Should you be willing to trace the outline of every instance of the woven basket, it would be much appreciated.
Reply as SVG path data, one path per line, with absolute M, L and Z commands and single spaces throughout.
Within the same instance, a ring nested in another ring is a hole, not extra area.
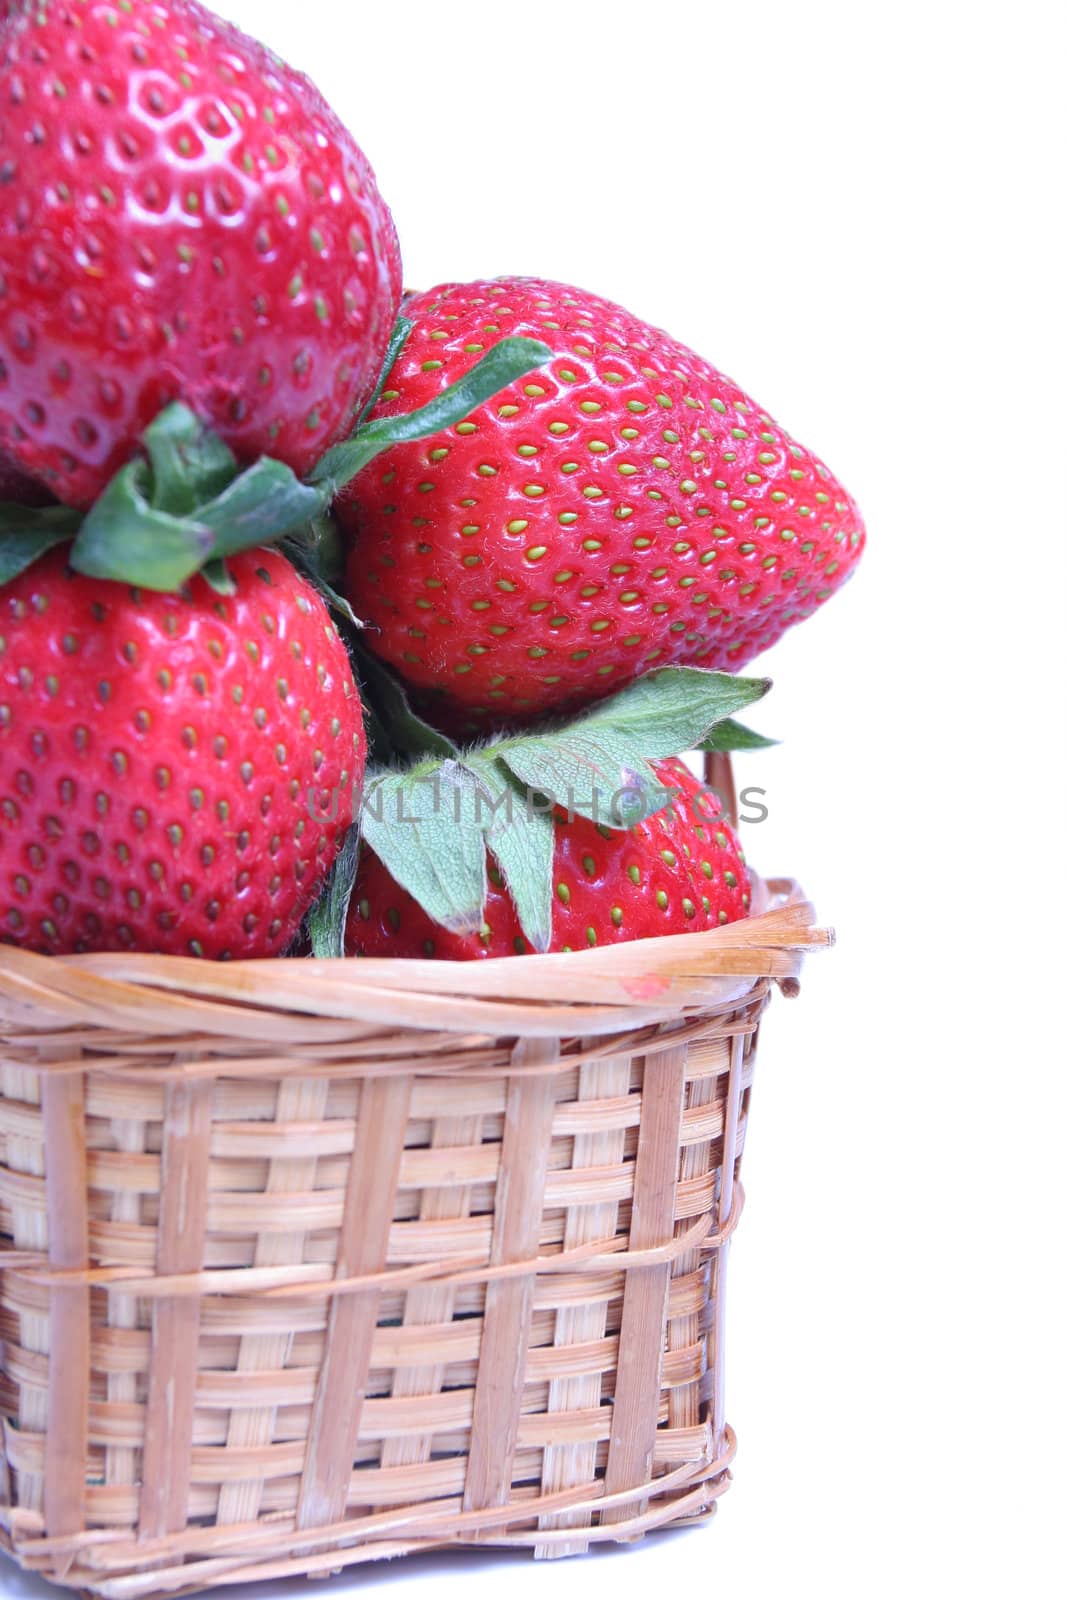
M 294 1574 L 324 1574 L 373 1559 L 456 1544 L 527 1546 L 549 1558 L 709 1515 L 727 1484 L 734 1440 L 722 1414 L 723 1269 L 742 1200 L 737 1181 L 758 1023 L 773 979 L 789 991 L 805 948 L 830 941 L 797 891 L 782 882 L 762 886 L 761 914 L 718 930 L 573 954 L 488 962 L 284 961 L 232 965 L 121 955 L 54 959 L 5 949 L 0 961 L 0 1545 L 27 1569 L 84 1592 L 129 1600 Z

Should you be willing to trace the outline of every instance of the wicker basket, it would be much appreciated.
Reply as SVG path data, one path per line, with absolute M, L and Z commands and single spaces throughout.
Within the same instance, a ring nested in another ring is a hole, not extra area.
M 377 1558 L 449 1545 L 524 1545 L 549 1558 L 709 1515 L 728 1482 L 733 1443 L 722 1405 L 723 1271 L 742 1196 L 737 1181 L 757 1029 L 772 980 L 791 990 L 804 949 L 830 940 L 789 884 L 768 884 L 759 916 L 715 931 L 574 954 L 479 963 L 289 961 L 226 966 L 147 956 L 44 958 L 6 949 L 0 956 L 0 1545 L 26 1568 L 81 1591 L 126 1600 L 293 1574 L 323 1574 Z

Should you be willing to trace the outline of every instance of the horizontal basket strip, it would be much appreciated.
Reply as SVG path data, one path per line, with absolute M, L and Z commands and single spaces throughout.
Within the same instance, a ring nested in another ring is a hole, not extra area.
M 448 1502 L 438 1502 L 446 1508 L 436 1531 L 402 1540 L 372 1535 L 354 1545 L 351 1533 L 344 1545 L 330 1544 L 323 1555 L 315 1549 L 293 1556 L 253 1562 L 242 1554 L 202 1559 L 175 1567 L 146 1571 L 150 1557 L 142 1552 L 135 1567 L 124 1563 L 121 1576 L 108 1578 L 105 1563 L 70 1565 L 58 1555 L 35 1558 L 36 1545 L 21 1539 L 11 1547 L 28 1571 L 43 1571 L 52 1578 L 61 1565 L 70 1585 L 115 1600 L 191 1592 L 204 1588 L 266 1579 L 331 1573 L 347 1567 L 401 1555 L 469 1545 L 527 1548 L 541 1537 L 532 1533 L 470 1529 Z M 590 1531 L 591 1542 L 636 1538 L 658 1526 L 684 1524 L 707 1516 L 729 1483 L 729 1473 L 722 1467 L 718 1478 L 701 1479 L 697 1489 L 661 1498 L 655 1495 L 651 1512 Z M 520 1495 L 511 1513 L 522 1525 L 538 1508 L 518 1510 Z M 597 1510 L 597 1501 L 589 1500 L 589 1510 Z M 285 1539 L 283 1549 L 293 1544 Z
M 650 1022 L 671 1017 L 688 1004 L 709 1004 L 731 998 L 730 977 L 792 976 L 804 951 L 829 941 L 807 902 L 797 899 L 762 916 L 705 933 L 644 941 L 562 956 L 527 957 L 523 962 L 352 961 L 336 963 L 200 963 L 174 958 L 110 956 L 54 959 L 11 950 L 0 968 L 0 994 L 12 1020 L 23 1025 L 38 1012 L 146 1033 L 153 1026 L 170 1037 L 183 1021 L 212 1037 L 264 1038 L 276 1042 L 328 1035 L 337 1021 L 380 1022 L 388 1026 L 471 1029 L 497 1034 L 507 1028 L 541 1038 L 572 1030 L 579 1011 L 585 1032 L 608 1032 L 629 1014 Z M 606 984 L 610 1002 L 599 1001 L 595 991 Z
M 695 1248 L 717 1249 L 736 1228 L 741 1212 L 741 1195 L 736 1205 L 717 1231 L 713 1232 L 710 1214 L 705 1214 L 684 1233 L 660 1245 L 628 1249 L 618 1237 L 590 1241 L 555 1254 L 501 1262 L 481 1257 L 455 1257 L 455 1263 L 425 1262 L 405 1268 L 383 1269 L 339 1278 L 328 1275 L 328 1268 L 307 1265 L 299 1269 L 299 1282 L 292 1268 L 253 1268 L 232 1272 L 195 1272 L 142 1278 L 122 1268 L 66 1269 L 26 1266 L 7 1269 L 11 1274 L 46 1285 L 65 1287 L 84 1284 L 145 1298 L 169 1299 L 207 1295 L 242 1295 L 254 1290 L 265 1300 L 306 1299 L 310 1297 L 333 1300 L 404 1285 L 432 1282 L 452 1284 L 506 1282 L 526 1276 L 597 1270 L 607 1265 L 622 1270 L 670 1264 Z M 0 1271 L 5 1259 L 0 1254 Z
M 364 1079 L 402 1072 L 402 1064 L 376 1053 L 364 1057 L 355 1049 L 326 1056 L 309 1046 L 298 1055 L 283 1057 L 229 1054 L 223 1048 L 213 1053 L 200 1039 L 189 1041 L 179 1035 L 158 1045 L 159 1056 L 132 1061 L 124 1054 L 94 1053 L 94 1077 L 101 1085 L 107 1078 L 146 1086 L 175 1078 L 216 1077 L 223 1061 L 227 1079 L 301 1076 L 312 1070 L 329 1080 L 350 1081 L 355 1068 Z M 681 1025 L 675 1023 L 669 1038 L 662 1033 L 662 1024 L 604 1036 L 598 1051 L 569 1044 L 558 1058 L 511 1069 L 508 1076 L 531 1076 L 570 1071 L 583 1062 L 607 1054 L 655 1052 L 700 1035 L 708 1028 L 709 1020 L 719 1018 L 724 1009 L 720 1004 L 694 1013 L 683 1012 Z M 422 1082 L 434 1077 L 454 1079 L 461 1074 L 467 1085 L 486 1079 L 499 1085 L 508 1054 L 484 1046 L 426 1060 L 421 1069 Z M 47 1076 L 81 1071 L 81 1059 L 50 1059 L 37 1069 Z M 718 1023 L 724 1033 L 753 1032 L 759 1017 L 743 1014 Z M 765 997 L 767 984 L 758 982 L 747 989 L 745 998 L 750 1004 Z M 9 1060 L 14 1061 L 26 1045 L 8 1043 Z M 189 1059 L 193 1047 L 205 1052 L 202 1060 Z M 52 1038 L 34 1041 L 41 1047 L 53 1044 Z
M 211 1587 L 225 1587 L 253 1582 L 282 1580 L 296 1576 L 332 1576 L 348 1568 L 376 1560 L 390 1560 L 400 1556 L 453 1547 L 463 1541 L 462 1536 L 431 1540 L 382 1541 L 355 1549 L 316 1555 L 297 1560 L 280 1560 L 252 1567 L 228 1558 L 212 1564 Z M 713 1487 L 705 1486 L 628 1519 L 620 1520 L 614 1528 L 602 1527 L 590 1532 L 590 1542 L 625 1539 L 635 1540 L 660 1527 L 696 1519 L 714 1508 L 714 1500 L 727 1487 L 725 1483 Z M 153 1592 L 144 1578 L 138 1576 L 101 1583 L 97 1592 L 111 1600 L 133 1600 Z M 534 1544 L 537 1535 L 521 1532 L 497 1533 L 490 1540 L 472 1539 L 473 1544 L 491 1543 L 501 1548 L 525 1549 Z
M 197 1381 L 194 1442 L 205 1444 L 232 1443 L 227 1427 L 230 1413 L 258 1414 L 267 1400 L 271 1403 L 278 1432 L 302 1426 L 315 1394 L 317 1366 L 282 1368 L 250 1374 L 203 1372 Z M 459 1388 L 433 1394 L 387 1395 L 365 1399 L 362 1429 L 367 1437 L 410 1438 L 425 1430 L 469 1422 L 472 1412 L 467 1388 Z M 596 1406 L 611 1387 L 619 1350 L 618 1332 L 607 1338 L 568 1345 L 562 1358 L 556 1345 L 531 1350 L 524 1380 L 530 1404 L 548 1394 L 560 1377 L 597 1377 L 597 1388 L 589 1403 Z M 131 1443 L 129 1435 L 144 1427 L 145 1407 L 138 1402 L 112 1402 L 93 1385 L 87 1411 L 89 1441 L 114 1446 Z M 665 1354 L 661 1377 L 663 1389 L 671 1399 L 703 1374 L 704 1346 L 699 1339 L 690 1346 L 678 1346 Z M 10 1379 L 27 1386 L 48 1387 L 48 1359 L 15 1347 L 8 1354 Z M 479 1320 L 466 1351 L 446 1348 L 452 1373 L 475 1376 L 482 1338 Z M 416 1374 L 421 1368 L 408 1366 L 405 1370 Z M 403 1465 L 407 1462 L 382 1462 L 386 1465 Z
M 201 1317 L 202 1383 L 215 1383 L 226 1362 L 232 1380 L 241 1337 L 254 1308 L 258 1328 L 293 1331 L 292 1361 L 295 1367 L 319 1367 L 329 1314 L 329 1301 L 303 1297 L 265 1300 L 250 1296 L 204 1298 Z M 425 1362 L 431 1346 L 451 1365 L 476 1357 L 480 1339 L 480 1315 L 484 1311 L 485 1285 L 475 1279 L 455 1288 L 456 1322 L 421 1333 L 399 1324 L 407 1290 L 381 1293 L 382 1318 L 372 1348 L 372 1368 L 388 1368 Z M 558 1309 L 600 1302 L 609 1304 L 609 1334 L 618 1331 L 625 1280 L 624 1268 L 614 1269 L 618 1256 L 611 1256 L 612 1266 L 559 1274 L 539 1273 L 535 1287 L 530 1359 L 536 1366 L 548 1357 Z M 146 1371 L 151 1335 L 146 1327 L 132 1332 L 116 1330 L 94 1320 L 90 1346 L 94 1375 Z M 17 1351 L 29 1370 L 46 1371 L 49 1356 L 27 1350 L 18 1342 L 18 1318 L 47 1304 L 50 1289 L 9 1275 L 0 1293 L 5 1303 L 0 1311 L 0 1329 L 9 1355 Z M 707 1306 L 706 1274 L 699 1272 L 671 1278 L 668 1315 L 680 1317 Z M 735 1196 L 734 1218 L 740 1214 L 740 1194 Z
M 86 1561 L 112 1567 L 137 1561 L 142 1555 L 155 1562 L 170 1556 L 211 1556 L 225 1547 L 229 1530 L 198 1524 L 158 1540 L 132 1540 L 124 1531 L 100 1528 L 79 1537 L 45 1537 L 41 1514 L 16 1512 L 13 1519 L 33 1541 L 35 1553 L 44 1557 L 83 1549 Z M 629 1506 L 649 1493 L 648 1486 L 607 1494 L 603 1482 L 545 1494 L 535 1483 L 518 1486 L 512 1505 L 462 1513 L 465 1528 L 474 1533 L 505 1526 L 512 1521 L 529 1522 L 538 1509 L 550 1513 L 576 1508 L 584 1510 Z M 434 1471 L 441 1493 L 416 1507 L 402 1506 L 373 1513 L 360 1521 L 360 1538 L 391 1537 L 401 1530 L 412 1536 L 435 1533 L 460 1510 L 458 1497 L 448 1491 L 447 1482 L 455 1478 L 454 1468 L 438 1462 Z M 294 1515 L 277 1515 L 268 1523 L 249 1524 L 240 1530 L 249 1555 L 257 1556 L 335 1546 L 354 1535 L 347 1520 L 312 1530 L 297 1530 Z M 655 1495 L 666 1498 L 727 1470 L 736 1453 L 736 1438 L 728 1427 L 721 1451 L 668 1469 L 656 1480 Z
M 198 1528 L 164 1541 L 132 1546 L 120 1536 L 99 1532 L 82 1541 L 88 1571 L 119 1570 L 141 1560 L 159 1561 L 193 1555 L 208 1558 L 205 1573 L 244 1571 L 250 1575 L 263 1575 L 265 1561 L 326 1548 L 341 1557 L 344 1541 L 352 1538 L 348 1525 L 340 1524 L 311 1536 L 295 1533 L 291 1519 L 276 1519 L 271 1525 L 241 1529 L 248 1554 L 239 1558 L 213 1555 L 223 1542 L 216 1530 Z M 532 1505 L 551 1511 L 574 1504 L 592 1510 L 609 1506 L 626 1507 L 638 1497 L 636 1492 L 606 1497 L 600 1484 L 587 1491 L 542 1496 L 534 1488 L 518 1488 L 513 1506 L 460 1514 L 457 1499 L 441 1499 L 419 1512 L 380 1513 L 366 1520 L 366 1542 L 376 1558 L 392 1548 L 397 1531 L 407 1536 L 404 1548 L 434 1548 L 448 1541 L 447 1534 L 459 1513 L 465 1538 L 510 1542 L 509 1534 L 496 1531 L 515 1521 L 528 1521 Z M 727 1484 L 724 1475 L 734 1452 L 733 1435 L 719 1458 L 678 1468 L 657 1480 L 656 1491 L 669 1507 L 683 1506 L 689 1497 L 708 1506 Z M 146 1593 L 150 1587 L 142 1577 L 132 1574 L 96 1591 L 111 1594 Z M 71 1541 L 37 1539 L 32 1547 L 43 1558 L 66 1555 L 74 1548 Z M 156 1571 L 154 1581 L 179 1578 L 183 1570 L 177 1566 L 168 1572 Z M 537 1535 L 516 1535 L 526 1544 Z M 349 1552 L 354 1560 L 366 1558 L 357 1550 Z M 302 1566 L 292 1565 L 289 1573 L 308 1570 Z

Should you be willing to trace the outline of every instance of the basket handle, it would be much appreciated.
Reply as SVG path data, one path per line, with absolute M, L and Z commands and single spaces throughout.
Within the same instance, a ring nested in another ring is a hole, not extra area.
M 704 775 L 706 785 L 713 790 L 720 800 L 727 819 L 736 828 L 738 821 L 738 810 L 736 786 L 731 754 L 727 752 L 708 752 L 704 759 Z

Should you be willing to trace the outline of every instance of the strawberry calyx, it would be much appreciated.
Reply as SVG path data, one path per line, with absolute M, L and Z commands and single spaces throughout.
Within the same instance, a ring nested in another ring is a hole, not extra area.
M 709 736 L 698 747 L 701 753 L 712 754 L 726 754 L 774 748 L 780 741 L 764 736 L 731 718 L 726 718 L 713 728 Z
M 76 535 L 82 519 L 79 512 L 64 506 L 27 507 L 10 502 L 0 502 L 0 587 L 12 580 L 55 546 L 70 542 Z
M 71 542 L 70 566 L 83 574 L 157 591 L 176 591 L 199 570 L 219 589 L 227 590 L 225 559 L 251 548 L 298 537 L 312 549 L 323 536 L 315 522 L 325 518 L 336 495 L 378 455 L 391 446 L 428 437 L 455 425 L 501 390 L 549 360 L 552 352 L 541 342 L 514 336 L 495 345 L 471 371 L 427 404 L 409 414 L 366 423 L 366 409 L 351 437 L 325 453 L 305 483 L 284 463 L 265 456 L 243 469 L 220 437 L 205 427 L 187 406 L 177 401 L 162 411 L 143 435 L 145 454 L 122 466 L 86 515 L 64 507 L 29 508 L 0 504 L 0 584 L 6 583 L 57 543 Z M 386 356 L 382 382 L 412 326 L 401 317 Z
M 419 754 L 413 763 L 371 769 L 358 800 L 353 830 L 433 920 L 452 932 L 469 933 L 481 928 L 488 890 L 488 850 L 503 876 L 525 936 L 535 951 L 547 951 L 552 938 L 552 870 L 557 814 L 585 817 L 608 834 L 628 830 L 671 804 L 675 791 L 665 788 L 653 764 L 706 745 L 727 722 L 727 738 L 759 738 L 731 721 L 732 714 L 764 697 L 770 680 L 738 677 L 695 667 L 666 667 L 647 675 L 565 724 L 498 736 L 484 744 L 460 750 L 424 724 L 399 723 L 396 697 L 380 718 L 393 730 L 402 724 Z M 344 926 L 356 873 L 356 852 L 350 849 L 336 871 L 310 927 L 315 955 L 341 954 Z
M 275 542 L 297 531 L 326 509 L 319 492 L 299 481 L 285 464 L 265 457 L 241 472 L 230 455 L 228 480 L 220 458 L 229 452 L 216 435 L 206 435 L 192 412 L 179 403 L 163 412 L 143 435 L 148 459 L 135 459 L 120 470 L 86 516 L 74 540 L 69 564 L 84 575 L 128 583 L 149 590 L 174 591 L 202 568 L 208 569 L 217 582 L 225 581 L 215 564 L 246 549 Z M 161 475 L 157 462 L 165 462 Z

